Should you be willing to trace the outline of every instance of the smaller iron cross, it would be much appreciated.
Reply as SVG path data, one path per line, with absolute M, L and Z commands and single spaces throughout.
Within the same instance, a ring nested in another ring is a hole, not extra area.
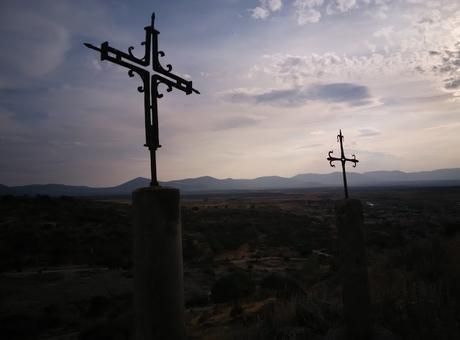
M 354 154 L 352 155 L 353 159 L 346 158 L 344 154 L 343 143 L 344 136 L 342 134 L 341 129 L 340 132 L 338 136 L 337 137 L 337 141 L 340 142 L 341 153 L 341 157 L 339 158 L 333 157 L 330 155 L 334 152 L 332 151 L 331 150 L 328 154 L 329 157 L 327 159 L 330 163 L 331 167 L 335 167 L 335 165 L 331 162 L 336 161 L 340 161 L 342 164 L 343 179 L 344 185 L 345 194 L 345 198 L 348 198 L 348 192 L 346 175 L 345 164 L 347 161 L 352 162 L 354 163 L 353 167 L 356 167 L 356 164 L 359 162 Z
M 148 147 L 150 152 L 151 172 L 151 186 L 158 186 L 156 166 L 156 150 L 161 146 L 159 142 L 158 113 L 158 99 L 163 97 L 158 88 L 160 84 L 166 87 L 166 91 L 170 92 L 175 88 L 189 95 L 193 93 L 200 94 L 200 92 L 193 88 L 192 81 L 182 78 L 172 72 L 172 66 L 168 63 L 165 68 L 160 62 L 160 57 L 164 57 L 165 53 L 158 49 L 158 35 L 161 33 L 155 29 L 155 15 L 152 14 L 150 25 L 144 28 L 145 32 L 145 39 L 141 44 L 144 48 L 144 53 L 143 57 L 136 57 L 133 53 L 134 47 L 130 46 L 127 53 L 111 47 L 107 41 L 97 47 L 88 43 L 84 43 L 85 46 L 100 53 L 101 60 L 106 60 L 119 65 L 128 69 L 128 75 L 132 78 L 136 74 L 142 79 L 142 86 L 138 86 L 138 91 L 144 94 L 145 131 L 146 139 L 144 146 Z M 148 66 L 152 68 L 152 75 L 148 69 Z

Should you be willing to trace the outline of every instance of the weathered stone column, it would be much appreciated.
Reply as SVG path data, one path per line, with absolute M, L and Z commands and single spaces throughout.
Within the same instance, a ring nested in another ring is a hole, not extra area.
M 185 340 L 184 306 L 183 269 L 181 224 L 180 213 L 180 193 L 177 189 L 157 187 L 140 188 L 133 192 L 134 222 L 134 284 L 133 288 L 134 304 L 134 340 L 161 340 L 165 339 L 178 340 Z
M 367 260 L 363 230 L 363 214 L 361 201 L 353 199 L 344 199 L 346 200 L 337 201 L 335 206 L 337 229 L 338 227 L 340 266 L 341 264 L 342 291 L 346 338 L 350 340 L 359 340 L 370 339 L 372 336 L 372 320 L 367 267 Z

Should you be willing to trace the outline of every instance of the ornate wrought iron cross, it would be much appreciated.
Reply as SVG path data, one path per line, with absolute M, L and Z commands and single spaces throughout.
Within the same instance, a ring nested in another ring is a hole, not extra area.
M 343 143 L 344 136 L 342 134 L 341 129 L 339 135 L 337 135 L 337 141 L 340 142 L 341 153 L 341 157 L 339 158 L 333 157 L 330 155 L 334 152 L 332 151 L 331 150 L 328 154 L 329 157 L 327 159 L 330 163 L 331 167 L 335 167 L 335 165 L 331 162 L 336 161 L 341 161 L 342 165 L 343 178 L 345 193 L 345 198 L 348 198 L 348 192 L 346 175 L 345 164 L 347 161 L 352 162 L 354 163 L 353 167 L 356 167 L 356 163 L 358 163 L 359 162 L 354 154 L 352 155 L 353 159 L 346 158 L 344 154 Z
M 151 186 L 158 186 L 156 167 L 156 150 L 160 147 L 159 140 L 158 115 L 158 106 L 157 99 L 164 97 L 158 90 L 159 84 L 165 84 L 167 92 L 171 92 L 173 88 L 179 89 L 188 95 L 194 93 L 201 94 L 192 87 L 192 82 L 184 79 L 172 73 L 172 66 L 168 63 L 165 69 L 160 62 L 159 57 L 164 57 L 165 53 L 158 49 L 158 35 L 161 33 L 154 28 L 155 14 L 153 13 L 151 19 L 151 25 L 144 28 L 145 30 L 145 41 L 140 44 L 145 47 L 144 56 L 140 59 L 133 54 L 134 47 L 129 47 L 127 54 L 110 46 L 108 42 L 101 43 L 100 48 L 87 43 L 83 43 L 86 47 L 100 52 L 101 60 L 107 60 L 127 68 L 129 77 L 134 77 L 134 72 L 139 75 L 144 85 L 137 87 L 139 92 L 144 93 L 145 127 L 146 141 L 144 146 L 148 147 L 150 152 L 151 170 Z M 151 65 L 155 73 L 151 75 L 147 68 Z

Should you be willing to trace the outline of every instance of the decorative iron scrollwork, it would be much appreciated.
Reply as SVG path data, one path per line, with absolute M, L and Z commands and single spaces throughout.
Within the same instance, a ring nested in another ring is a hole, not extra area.
M 171 64 L 167 64 L 166 66 L 167 70 L 167 72 L 171 72 L 172 70 L 172 66 Z M 165 52 L 163 51 L 158 51 L 158 55 L 161 57 L 165 57 Z M 164 68 L 159 61 L 158 59 L 158 66 L 164 69 Z
M 335 167 L 335 164 L 331 163 L 336 159 L 333 157 L 332 156 L 333 151 L 329 151 L 327 160 L 329 160 L 330 164 L 331 167 Z
M 353 159 L 351 160 L 354 164 L 353 167 L 355 168 L 357 164 L 357 163 L 360 161 L 356 160 L 356 158 L 355 154 L 352 155 Z

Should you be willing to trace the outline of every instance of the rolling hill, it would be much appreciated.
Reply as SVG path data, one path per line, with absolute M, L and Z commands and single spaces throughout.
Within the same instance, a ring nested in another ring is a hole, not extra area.
M 160 185 L 178 188 L 185 193 L 194 193 L 214 191 L 251 190 L 294 189 L 322 187 L 331 187 L 342 186 L 342 176 L 340 171 L 326 174 L 318 174 L 310 173 L 297 175 L 289 178 L 276 176 L 259 177 L 254 179 L 219 179 L 208 176 L 163 182 Z M 416 172 L 388 171 L 376 171 L 361 173 L 351 172 L 347 174 L 349 186 L 443 186 L 460 185 L 460 168 Z M 21 186 L 10 186 L 0 185 L 0 195 L 10 194 L 15 195 L 86 196 L 101 196 L 130 195 L 132 191 L 138 188 L 148 186 L 150 182 L 147 178 L 139 177 L 114 187 L 95 188 L 86 186 L 71 186 L 59 184 L 37 184 Z

